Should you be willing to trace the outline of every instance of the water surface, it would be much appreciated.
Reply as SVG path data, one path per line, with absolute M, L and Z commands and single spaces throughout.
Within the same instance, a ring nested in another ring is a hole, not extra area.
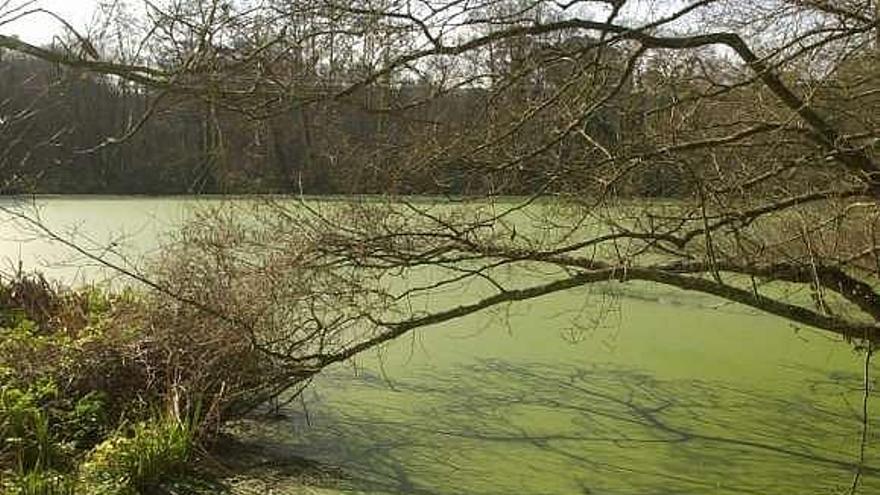
M 626 284 L 579 289 L 501 308 L 420 330 L 353 362 L 326 370 L 300 400 L 285 406 L 283 420 L 239 425 L 243 441 L 263 449 L 279 467 L 285 459 L 307 459 L 340 473 L 341 480 L 315 480 L 311 491 L 330 493 L 507 494 L 631 494 L 690 493 L 833 494 L 845 492 L 852 480 L 860 435 L 862 357 L 836 338 L 709 297 L 641 284 Z M 33 200 L 48 228 L 85 244 L 91 252 L 136 265 L 158 249 L 164 237 L 202 205 L 223 204 L 220 199 L 92 197 L 80 198 L 54 197 Z M 34 267 L 72 283 L 109 277 L 82 254 L 44 239 L 21 222 L 0 215 L 0 250 L 6 270 Z M 862 493 L 877 493 L 880 489 L 879 424 L 873 421 Z M 284 470 L 261 467 L 255 472 L 266 479 L 281 475 L 276 493 L 302 493 L 304 488 L 283 478 Z M 468 291 L 439 295 L 447 305 L 466 300 Z M 241 481 L 238 491 L 263 494 L 266 486 Z

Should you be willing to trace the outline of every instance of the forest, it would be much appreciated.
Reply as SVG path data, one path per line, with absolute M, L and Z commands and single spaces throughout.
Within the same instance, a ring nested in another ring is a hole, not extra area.
M 571 84 L 570 78 L 591 65 L 583 59 L 601 45 L 590 38 L 557 36 L 555 40 L 519 40 L 491 62 L 493 71 L 501 71 L 497 85 L 463 82 L 447 88 L 443 72 L 424 74 L 424 80 L 379 81 L 337 98 L 329 97 L 344 89 L 341 82 L 316 76 L 297 79 L 298 96 L 261 101 L 259 109 L 203 94 L 167 94 L 123 80 L 0 49 L 0 140 L 4 154 L 0 155 L 4 194 L 241 194 L 264 193 L 325 194 L 521 195 L 543 190 L 545 174 L 563 161 L 583 158 L 583 145 L 573 138 L 551 159 L 539 155 L 517 170 L 487 173 L 469 155 L 453 150 L 426 163 L 411 159 L 425 144 L 425 132 L 436 142 L 448 141 L 463 130 L 476 129 L 500 119 L 508 119 Z M 687 67 L 654 60 L 639 69 L 639 80 L 629 82 L 582 126 L 601 149 L 638 147 L 639 140 L 651 140 L 650 110 L 674 99 L 686 86 L 656 90 L 647 84 L 659 71 L 682 70 Z M 621 191 L 631 196 L 670 197 L 688 193 L 687 181 L 654 167 L 653 173 L 629 182 Z M 596 92 L 608 89 L 625 64 L 622 56 L 601 64 L 601 79 L 578 81 Z M 526 126 L 533 143 L 540 143 L 544 120 Z M 524 148 L 531 145 L 520 138 L 509 146 Z M 504 158 L 496 155 L 479 158 L 486 163 Z M 222 57 L 235 58 L 235 54 L 218 47 Z M 517 78 L 515 91 L 509 92 L 510 77 Z M 501 102 L 498 90 L 506 92 Z

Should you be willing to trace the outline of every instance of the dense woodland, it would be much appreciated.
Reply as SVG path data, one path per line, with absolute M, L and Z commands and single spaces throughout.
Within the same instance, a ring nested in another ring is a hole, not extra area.
M 565 161 L 589 159 L 597 149 L 631 149 L 650 139 L 652 111 L 675 97 L 676 87 L 663 94 L 641 90 L 634 81 L 615 89 L 615 96 L 583 124 L 591 143 L 568 139 L 550 156 L 535 156 L 514 170 L 488 171 L 480 165 L 506 159 L 502 156 L 471 156 L 460 142 L 453 147 L 450 143 L 489 123 L 508 123 L 541 101 L 573 86 L 579 92 L 607 91 L 623 69 L 624 57 L 600 67 L 603 77 L 571 81 L 593 53 L 594 39 L 557 37 L 558 42 L 530 42 L 528 50 L 518 45 L 505 55 L 498 87 L 484 84 L 460 84 L 448 87 L 441 74 L 400 82 L 377 81 L 341 98 L 332 97 L 342 84 L 315 78 L 299 83 L 297 96 L 263 103 L 260 113 L 223 100 L 183 94 L 165 94 L 110 77 L 0 50 L 0 132 L 3 193 L 128 194 L 304 193 L 309 194 L 392 193 L 417 194 L 527 194 L 546 187 L 546 175 Z M 688 191 L 688 184 L 659 168 L 625 187 L 626 192 L 641 196 L 674 196 Z M 541 141 L 547 125 L 557 125 L 552 116 L 542 116 L 520 129 L 535 142 L 518 135 L 507 136 L 511 153 Z M 670 67 L 652 67 L 650 62 L 638 72 L 642 79 Z M 425 161 L 426 145 L 443 150 Z M 518 76 L 513 91 L 508 78 Z

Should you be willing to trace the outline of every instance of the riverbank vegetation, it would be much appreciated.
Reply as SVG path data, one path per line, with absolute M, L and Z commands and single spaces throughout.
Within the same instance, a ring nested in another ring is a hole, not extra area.
M 242 415 L 267 400 L 267 390 L 288 389 L 292 382 L 281 380 L 259 351 L 250 346 L 243 336 L 236 336 L 217 325 L 178 313 L 161 298 L 129 290 L 111 294 L 95 288 L 67 289 L 52 284 L 38 275 L 21 275 L 0 285 L 0 439 L 0 493 L 38 495 L 148 493 L 190 471 L 199 451 L 217 434 L 223 421 Z
M 0 312 L 3 335 L 0 344 L 0 434 L 4 440 L 0 452 L 3 494 L 129 493 L 156 484 L 181 471 L 194 452 L 195 438 L 202 421 L 199 412 L 187 403 L 172 402 L 177 399 L 158 361 L 150 358 L 149 338 L 134 327 L 135 321 L 124 317 L 136 303 L 132 294 L 110 295 L 95 289 L 70 290 L 56 287 L 37 275 L 21 275 L 0 285 Z

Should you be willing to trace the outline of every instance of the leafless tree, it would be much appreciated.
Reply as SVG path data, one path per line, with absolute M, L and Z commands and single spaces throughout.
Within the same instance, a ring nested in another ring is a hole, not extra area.
M 607 288 L 640 281 L 715 296 L 871 346 L 880 338 L 880 297 L 875 290 L 880 270 L 878 241 L 880 54 L 877 2 L 866 0 L 669 1 L 419 0 L 345 1 L 325 0 L 144 2 L 145 21 L 134 55 L 96 59 L 85 52 L 50 50 L 0 35 L 0 47 L 145 88 L 158 99 L 192 99 L 202 102 L 213 145 L 225 153 L 248 148 L 248 142 L 273 140 L 287 181 L 302 184 L 304 163 L 352 183 L 352 191 L 379 192 L 383 195 L 332 203 L 290 198 L 262 203 L 234 220 L 219 213 L 181 233 L 184 242 L 168 254 L 156 284 L 180 303 L 213 309 L 213 317 L 248 330 L 250 341 L 301 379 L 413 330 L 507 304 L 599 284 Z M 232 145 L 222 113 L 236 116 L 251 138 Z M 298 129 L 296 147 L 278 145 L 292 128 Z M 413 199 L 411 192 L 450 193 L 445 198 Z M 444 306 L 446 290 L 460 296 Z
M 383 115 L 391 131 L 369 134 L 373 145 L 361 144 L 363 168 L 383 170 L 389 196 L 343 205 L 277 204 L 260 212 L 259 244 L 294 261 L 296 273 L 324 274 L 346 289 L 319 311 L 292 310 L 292 330 L 322 335 L 311 352 L 300 352 L 292 361 L 314 370 L 416 329 L 499 305 L 599 283 L 644 281 L 713 295 L 868 344 L 876 340 L 880 301 L 873 288 L 878 268 L 876 243 L 876 104 L 877 22 L 871 2 L 826 3 L 809 1 L 731 2 L 706 0 L 693 2 L 468 2 L 367 4 L 322 2 L 290 2 L 273 6 L 279 26 L 296 13 L 319 25 L 332 18 L 334 29 L 309 32 L 299 42 L 315 46 L 328 39 L 351 46 L 381 38 L 381 55 L 353 48 L 350 57 L 365 56 L 314 95 L 286 87 L 300 105 L 331 100 Z M 409 176 L 471 184 L 455 190 L 469 194 L 436 204 L 394 194 Z M 473 302 L 443 308 L 430 294 L 468 287 Z M 423 98 L 373 97 L 417 80 L 426 87 Z M 431 107 L 448 101 L 467 102 L 467 113 L 454 116 Z M 299 303 L 311 305 L 336 293 L 327 289 L 308 291 Z M 273 236 L 266 241 L 265 225 L 272 225 Z M 542 270 L 543 280 L 529 274 Z

